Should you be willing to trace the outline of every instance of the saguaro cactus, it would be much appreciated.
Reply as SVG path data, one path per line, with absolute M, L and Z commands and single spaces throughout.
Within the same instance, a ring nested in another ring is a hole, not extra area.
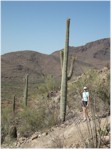
M 14 95 L 12 107 L 13 114 L 15 117 L 15 95 Z
M 27 105 L 28 93 L 28 74 L 26 74 L 25 79 L 25 83 L 24 96 L 24 103 L 26 107 Z
M 61 121 L 65 121 L 66 111 L 67 93 L 67 82 L 71 77 L 73 73 L 73 66 L 75 59 L 75 57 L 72 58 L 72 64 L 71 62 L 70 72 L 68 76 L 67 75 L 68 60 L 69 46 L 69 31 L 70 23 L 70 19 L 67 19 L 66 24 L 66 33 L 65 46 L 64 51 L 61 51 L 61 57 L 60 55 L 61 61 L 62 74 L 61 89 L 61 93 L 60 108 L 60 117 Z
M 14 96 L 12 104 L 12 110 L 13 116 L 13 120 L 10 120 L 14 122 L 13 123 L 9 128 L 9 134 L 10 138 L 17 138 L 17 131 L 15 119 L 15 96 Z
M 61 94 L 60 109 L 60 119 L 63 121 L 65 121 L 66 109 L 67 94 L 67 70 L 68 60 L 68 56 L 69 42 L 69 33 L 70 19 L 67 19 L 66 24 L 66 36 L 65 45 L 64 52 L 64 56 L 61 57 L 63 58 L 62 65 L 62 74 L 61 89 Z

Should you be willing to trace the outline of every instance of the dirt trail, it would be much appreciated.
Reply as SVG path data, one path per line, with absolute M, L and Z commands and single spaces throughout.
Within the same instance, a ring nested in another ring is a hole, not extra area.
M 36 133 L 30 138 L 23 142 L 20 146 L 22 148 L 78 148 L 79 146 L 83 147 L 83 141 L 84 141 L 88 138 L 88 134 L 89 134 L 87 130 L 88 126 L 88 122 L 92 127 L 92 121 L 89 121 L 83 122 L 79 119 L 77 120 L 73 119 L 71 122 L 71 120 L 66 122 L 58 127 L 54 127 L 46 133 L 44 133 L 40 135 L 36 135 Z M 110 117 L 105 118 L 100 119 L 101 121 L 101 127 L 104 128 L 107 123 L 110 122 Z

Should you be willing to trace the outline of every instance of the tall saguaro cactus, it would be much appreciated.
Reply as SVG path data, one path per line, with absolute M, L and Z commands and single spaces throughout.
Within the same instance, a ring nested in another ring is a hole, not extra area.
M 70 19 L 67 19 L 66 24 L 66 36 L 65 43 L 64 54 L 62 64 L 62 74 L 61 89 L 61 94 L 60 109 L 60 119 L 63 121 L 65 121 L 66 109 L 67 94 L 67 70 L 68 60 L 68 56 L 69 42 L 69 33 Z
M 24 103 L 26 107 L 27 105 L 28 93 L 28 74 L 26 74 L 25 79 L 25 83 L 24 96 Z
M 68 76 L 67 75 L 68 60 L 69 48 L 69 31 L 70 23 L 70 19 L 67 19 L 66 24 L 66 33 L 65 46 L 64 51 L 61 51 L 61 57 L 60 55 L 61 61 L 62 74 L 61 87 L 61 92 L 60 107 L 60 118 L 63 123 L 65 121 L 66 111 L 67 95 L 67 82 L 71 77 L 73 73 L 73 66 L 75 59 L 76 58 L 72 58 L 72 64 L 71 62 L 70 72 Z

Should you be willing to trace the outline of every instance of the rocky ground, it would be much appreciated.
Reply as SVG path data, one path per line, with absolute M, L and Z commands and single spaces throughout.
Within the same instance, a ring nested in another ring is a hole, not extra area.
M 92 120 L 84 122 L 83 122 L 82 118 L 82 114 L 79 115 L 81 116 L 72 118 L 71 119 L 64 122 L 63 124 L 57 125 L 51 128 L 45 132 L 41 133 L 42 132 L 36 132 L 30 137 L 29 138 L 21 137 L 18 136 L 17 140 L 10 145 L 9 147 L 12 148 L 85 148 L 86 144 L 88 145 L 89 138 L 88 125 L 91 126 L 93 126 L 93 122 Z M 100 127 L 103 132 L 110 123 L 110 117 L 101 116 L 100 119 L 96 119 L 98 126 L 98 120 L 100 120 Z M 102 148 L 109 148 L 110 146 L 110 132 L 109 130 L 107 135 L 102 135 L 101 138 Z M 5 144 L 2 145 L 3 149 L 4 148 L 8 146 Z

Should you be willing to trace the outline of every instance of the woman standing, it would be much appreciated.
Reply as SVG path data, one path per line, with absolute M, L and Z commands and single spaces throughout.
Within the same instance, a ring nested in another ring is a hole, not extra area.
M 88 117 L 87 107 L 88 109 L 90 99 L 88 89 L 87 91 L 87 87 L 85 87 L 83 88 L 82 99 L 82 103 L 83 115 L 83 119 L 84 117 L 83 121 L 86 121 Z

